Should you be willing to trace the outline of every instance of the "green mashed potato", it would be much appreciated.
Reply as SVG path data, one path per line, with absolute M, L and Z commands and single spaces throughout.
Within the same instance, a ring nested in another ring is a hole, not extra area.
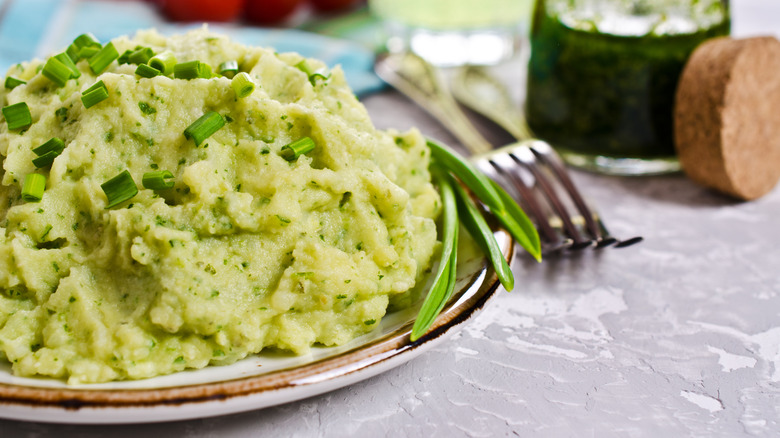
M 257 86 L 250 96 L 238 98 L 229 78 L 216 73 L 209 79 L 179 79 L 170 74 L 147 78 L 134 74 L 138 65 L 113 62 L 97 76 L 84 58 L 75 64 L 81 75 L 59 86 L 40 72 L 46 61 L 36 60 L 12 67 L 7 75 L 27 83 L 0 90 L 3 108 L 24 101 L 33 119 L 29 128 L 9 130 L 7 121 L 0 118 L 0 359 L 9 361 L 15 375 L 60 377 L 72 384 L 146 378 L 214 364 L 228 364 L 269 347 L 304 354 L 313 345 L 340 345 L 375 328 L 391 304 L 409 303 L 411 290 L 428 269 L 437 243 L 435 221 L 441 205 L 428 173 L 429 152 L 419 132 L 398 133 L 378 131 L 346 83 L 342 71 L 296 54 L 244 46 L 204 29 L 167 38 L 151 30 L 112 41 L 119 54 L 139 46 L 173 54 L 179 63 L 199 60 L 218 72 L 221 63 L 233 59 Z M 135 197 L 110 208 L 102 184 L 127 170 L 139 189 Z M 201 116 L 214 110 L 227 123 L 198 145 L 183 132 Z M 64 140 L 65 147 L 50 165 L 36 168 L 34 149 L 54 137 Z M 34 173 L 47 177 L 41 201 L 25 201 L 22 194 L 25 177 Z M 144 173 L 170 170 L 175 186 L 152 191 L 141 184 Z M 306 137 L 312 138 L 316 148 L 292 161 L 282 158 L 282 147 Z M 81 93 L 102 79 L 109 97 L 86 109 Z

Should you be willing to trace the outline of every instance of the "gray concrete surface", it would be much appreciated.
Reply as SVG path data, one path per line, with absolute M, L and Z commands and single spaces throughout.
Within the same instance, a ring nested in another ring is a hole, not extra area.
M 574 172 L 575 180 L 598 207 L 614 235 L 626 237 L 639 233 L 646 238 L 639 246 L 550 259 L 539 265 L 524 257 L 515 262 L 516 291 L 503 294 L 457 336 L 427 354 L 372 379 L 313 398 L 259 411 L 194 421 L 128 426 L 78 426 L 0 421 L 0 437 L 194 437 L 301 436 L 421 437 L 570 436 L 582 437 L 733 436 L 777 436 L 780 432 L 780 229 L 780 187 L 756 202 L 738 203 L 697 186 L 681 175 L 626 179 Z M 428 135 L 447 140 L 448 136 L 435 122 L 392 92 L 364 99 L 379 127 L 419 126 Z M 780 3 L 753 0 L 736 3 L 734 33 L 741 35 L 779 31 Z

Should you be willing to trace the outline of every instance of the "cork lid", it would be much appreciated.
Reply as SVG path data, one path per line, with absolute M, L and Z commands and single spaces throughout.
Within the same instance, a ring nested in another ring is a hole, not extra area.
M 743 200 L 755 199 L 771 191 L 780 178 L 780 41 L 772 37 L 741 39 L 722 37 L 705 42 L 695 50 L 684 69 L 678 86 L 674 113 L 675 141 L 680 162 L 686 174 L 697 182 Z

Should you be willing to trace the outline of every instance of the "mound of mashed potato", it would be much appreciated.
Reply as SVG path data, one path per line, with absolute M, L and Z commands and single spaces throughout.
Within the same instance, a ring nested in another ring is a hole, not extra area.
M 119 53 L 147 46 L 156 53 L 171 52 L 179 63 L 198 59 L 216 71 L 223 62 L 233 60 L 257 85 L 250 96 L 238 98 L 229 78 L 215 73 L 210 79 L 178 79 L 169 74 L 146 79 L 135 73 L 137 65 L 114 62 L 96 76 L 84 58 L 76 64 L 81 75 L 59 86 L 41 73 L 45 59 L 12 66 L 7 75 L 27 83 L 0 90 L 3 107 L 25 101 L 33 119 L 30 127 L 10 131 L 4 118 L 0 121 L 0 359 L 9 361 L 15 375 L 60 377 L 74 384 L 150 377 L 213 364 L 228 364 L 269 347 L 303 354 L 313 345 L 339 345 L 375 328 L 393 300 L 403 301 L 427 270 L 437 243 L 435 219 L 441 204 L 428 173 L 429 152 L 419 132 L 398 133 L 377 130 L 345 81 L 343 71 L 293 53 L 280 54 L 265 48 L 246 47 L 203 29 L 167 38 L 151 30 L 112 41 Z M 102 184 L 127 169 L 140 191 L 131 199 L 110 208 Z M 225 125 L 198 145 L 182 133 L 194 122 L 210 110 L 222 115 Z M 66 146 L 50 165 L 36 169 L 34 149 L 53 137 L 61 138 Z M 26 201 L 21 197 L 25 177 L 35 172 L 47 177 L 41 201 Z M 175 185 L 171 189 L 152 190 L 142 187 L 143 174 L 163 170 L 171 171 Z M 289 162 L 280 155 L 283 147 L 306 136 L 314 141 L 315 149 Z M 82 92 L 102 79 L 109 98 L 85 109 Z

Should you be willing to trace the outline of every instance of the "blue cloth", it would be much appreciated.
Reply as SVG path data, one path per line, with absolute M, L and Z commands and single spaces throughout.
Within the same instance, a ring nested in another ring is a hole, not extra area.
M 89 31 L 102 41 L 106 41 L 121 35 L 131 35 L 140 29 L 155 28 L 166 35 L 181 32 L 196 26 L 192 24 L 184 25 L 167 22 L 147 3 L 135 1 L 80 0 L 0 0 L 0 72 L 4 72 L 12 65 L 35 57 L 44 58 L 63 49 L 77 36 Z M 211 24 L 210 29 L 228 35 L 235 40 L 247 45 L 270 47 L 279 52 L 295 51 L 307 57 L 319 58 L 329 65 L 341 64 L 348 81 L 356 94 L 361 95 L 383 88 L 381 80 L 373 73 L 372 66 L 374 55 L 369 49 L 353 41 L 338 39 L 292 29 L 273 29 L 227 24 Z

